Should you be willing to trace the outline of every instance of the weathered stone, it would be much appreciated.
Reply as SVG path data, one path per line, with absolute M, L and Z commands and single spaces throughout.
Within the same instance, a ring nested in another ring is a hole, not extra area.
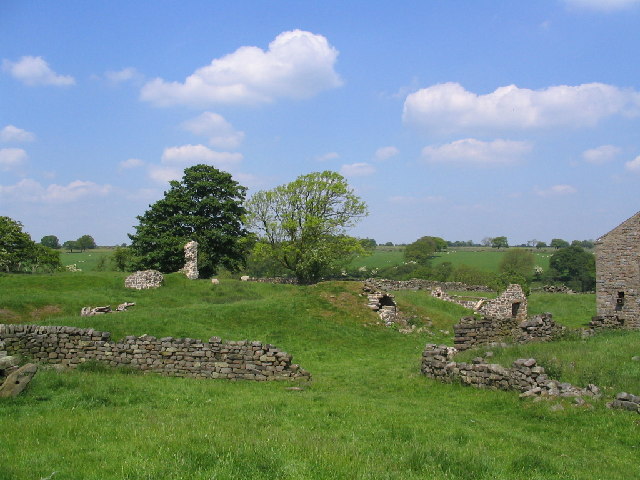
M 30 363 L 23 366 L 9 375 L 0 387 L 0 398 L 14 397 L 20 394 L 27 386 L 37 371 L 37 365 Z
M 162 285 L 164 278 L 161 272 L 154 270 L 148 270 L 144 271 L 138 271 L 128 276 L 125 280 L 125 287 L 139 290 L 144 289 L 156 288 Z
M 199 278 L 199 273 L 197 265 L 198 245 L 197 241 L 189 241 L 184 247 L 185 260 L 185 264 L 182 270 L 186 277 L 191 280 Z

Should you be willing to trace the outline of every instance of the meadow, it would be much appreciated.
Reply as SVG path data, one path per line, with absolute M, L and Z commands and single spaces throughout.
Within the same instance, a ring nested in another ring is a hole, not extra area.
M 0 322 L 68 325 L 110 331 L 115 338 L 137 335 L 262 340 L 293 354 L 295 362 L 312 373 L 312 381 L 292 391 L 288 382 L 256 382 L 183 379 L 118 370 L 90 363 L 72 371 L 40 370 L 22 397 L 0 400 L 0 478 L 15 480 L 40 478 L 69 479 L 274 479 L 338 478 L 381 479 L 623 479 L 639 477 L 640 422 L 636 413 L 608 410 L 601 399 L 579 406 L 566 399 L 536 402 L 516 394 L 441 384 L 419 374 L 420 358 L 425 343 L 452 342 L 452 326 L 466 310 L 429 297 L 425 292 L 397 292 L 400 306 L 423 320 L 428 316 L 434 325 L 421 333 L 405 335 L 377 323 L 377 316 L 365 307 L 366 300 L 358 282 L 327 282 L 312 286 L 256 284 L 224 279 L 219 286 L 205 280 L 189 281 L 177 274 L 167 275 L 165 287 L 150 291 L 133 291 L 123 288 L 123 273 L 86 271 L 48 275 L 0 275 Z M 631 361 L 640 332 L 616 332 L 585 339 L 570 335 L 559 342 L 523 346 L 494 353 L 499 360 L 507 363 L 519 355 L 536 357 L 560 379 L 579 383 L 594 380 L 609 394 L 622 390 L 640 393 L 640 362 Z M 593 310 L 593 295 L 531 296 L 531 310 L 564 307 L 564 323 L 571 326 L 589 321 L 583 315 Z M 115 305 L 126 301 L 137 303 L 128 312 L 92 317 L 79 317 L 82 305 Z

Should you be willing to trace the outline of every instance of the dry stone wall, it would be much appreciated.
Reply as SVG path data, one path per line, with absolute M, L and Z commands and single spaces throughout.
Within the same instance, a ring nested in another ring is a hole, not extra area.
M 0 339 L 9 355 L 22 355 L 40 362 L 54 363 L 72 367 L 86 361 L 93 360 L 113 366 L 124 366 L 171 376 L 207 378 L 243 379 L 260 381 L 282 379 L 308 379 L 310 374 L 292 362 L 292 356 L 272 345 L 254 341 L 223 341 L 217 337 L 212 337 L 206 342 L 197 339 L 168 337 L 160 338 L 145 335 L 140 337 L 128 336 L 117 342 L 111 341 L 109 332 L 62 326 L 48 326 L 0 324 Z
M 125 287 L 139 290 L 146 289 L 157 288 L 161 286 L 164 280 L 164 278 L 161 272 L 154 270 L 147 270 L 145 271 L 138 271 L 128 276 L 125 280 Z
M 428 377 L 447 383 L 459 382 L 463 384 L 481 388 L 503 390 L 514 390 L 520 392 L 525 396 L 541 395 L 574 397 L 581 396 L 597 396 L 601 394 L 597 386 L 589 384 L 585 389 L 550 379 L 545 373 L 544 367 L 537 365 L 536 359 L 519 359 L 513 362 L 513 366 L 509 368 L 496 364 L 485 363 L 481 357 L 470 363 L 452 361 L 458 349 L 443 345 L 427 344 L 423 353 L 421 372 Z
M 487 286 L 481 285 L 469 285 L 458 282 L 439 282 L 430 280 L 414 279 L 402 281 L 383 279 L 370 278 L 365 281 L 365 289 L 369 289 L 373 291 L 417 290 L 432 290 L 438 287 L 443 290 L 456 291 L 465 291 L 492 292 L 493 290 Z

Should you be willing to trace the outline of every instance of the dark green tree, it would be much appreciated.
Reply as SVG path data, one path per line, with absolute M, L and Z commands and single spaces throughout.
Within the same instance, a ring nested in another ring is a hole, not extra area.
M 509 246 L 508 241 L 506 236 L 500 236 L 496 237 L 491 238 L 491 244 L 492 248 L 498 248 L 496 249 L 504 248 L 508 248 Z
M 447 244 L 441 237 L 424 236 L 405 247 L 404 258 L 407 263 L 412 261 L 422 265 L 427 265 L 435 252 L 444 250 L 447 248 Z
M 595 257 L 592 253 L 585 251 L 581 246 L 569 246 L 560 249 L 551 256 L 550 261 L 549 277 L 555 281 L 559 281 L 577 291 L 592 291 L 595 287 Z
M 130 234 L 132 254 L 136 257 L 136 268 L 156 269 L 165 272 L 175 272 L 184 266 L 184 245 L 192 240 L 198 241 L 198 266 L 202 276 L 210 276 L 221 266 L 231 270 L 237 270 L 243 263 L 246 251 L 242 240 L 248 234 L 242 224 L 242 218 L 247 213 L 243 205 L 247 189 L 233 180 L 230 174 L 208 165 L 201 164 L 186 168 L 181 181 L 171 181 L 169 190 L 165 192 L 164 197 L 152 205 L 142 216 L 138 216 L 139 225 L 135 227 L 136 233 Z
M 111 257 L 111 261 L 114 269 L 118 271 L 129 271 L 133 262 L 133 256 L 131 250 L 126 247 L 120 246 L 116 247 Z
M 538 241 L 535 246 L 536 250 L 537 249 L 547 248 L 547 246 L 546 242 L 542 241 Z
M 35 243 L 27 233 L 22 231 L 22 223 L 5 216 L 0 216 L 0 269 L 9 272 L 23 272 L 43 270 L 46 271 L 52 271 L 60 267 L 60 262 L 59 253 L 47 247 Z
M 553 238 L 550 243 L 550 247 L 554 248 L 557 250 L 561 248 L 565 248 L 569 246 L 568 242 L 562 239 L 557 238 Z
M 71 253 L 74 249 L 79 250 L 80 250 L 79 246 L 77 245 L 77 241 L 72 240 L 68 240 L 63 243 L 62 247 L 66 249 L 67 251 Z
M 527 250 L 522 248 L 512 248 L 505 253 L 499 265 L 499 271 L 502 273 L 519 275 L 524 278 L 529 278 L 532 276 L 535 263 L 535 258 L 534 254 Z
M 54 235 L 48 235 L 41 238 L 40 244 L 47 247 L 54 249 L 60 249 L 61 247 L 58 237 Z
M 254 259 L 274 259 L 301 282 L 307 284 L 316 282 L 326 275 L 331 274 L 344 267 L 353 256 L 366 252 L 359 240 L 346 235 L 346 229 L 368 214 L 366 204 L 356 195 L 342 176 L 336 172 L 325 171 L 302 175 L 292 182 L 267 191 L 261 191 L 255 194 L 248 203 L 248 223 L 259 237 L 252 254 Z
M 83 235 L 76 240 L 76 247 L 78 248 L 82 251 L 89 249 L 95 249 L 96 247 L 96 243 L 92 236 L 88 235 Z

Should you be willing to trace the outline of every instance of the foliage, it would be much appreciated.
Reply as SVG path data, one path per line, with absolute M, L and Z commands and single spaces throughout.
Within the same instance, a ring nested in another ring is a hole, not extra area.
M 559 281 L 576 291 L 592 291 L 595 287 L 595 256 L 591 253 L 578 246 L 570 246 L 560 249 L 551 256 L 550 261 L 550 268 L 548 272 L 549 278 L 555 281 Z
M 557 238 L 553 238 L 550 243 L 550 247 L 555 248 L 556 250 L 561 248 L 565 248 L 569 246 L 569 243 L 565 240 Z
M 274 259 L 302 283 L 314 283 L 327 274 L 334 273 L 347 265 L 354 255 L 364 253 L 364 248 L 358 240 L 346 235 L 346 229 L 368 214 L 366 205 L 353 191 L 342 176 L 336 172 L 324 171 L 300 176 L 294 181 L 267 191 L 257 192 L 248 203 L 248 223 L 260 237 L 252 252 L 255 260 Z
M 535 245 L 535 248 L 538 249 L 547 248 L 547 246 L 546 242 L 542 241 L 538 241 Z
M 40 270 L 47 271 L 52 271 L 57 269 L 61 266 L 58 252 L 43 245 L 36 244 L 27 233 L 22 231 L 22 223 L 5 216 L 0 216 L 0 269 L 9 272 L 32 272 Z
M 40 244 L 47 247 L 54 249 L 60 249 L 61 247 L 58 237 L 54 235 L 48 235 L 41 238 Z
M 491 247 L 494 248 L 498 249 L 503 248 L 508 248 L 509 246 L 508 241 L 506 236 L 499 236 L 497 237 L 493 237 L 491 240 Z
M 92 236 L 90 235 L 83 235 L 76 240 L 76 247 L 80 249 L 82 251 L 89 249 L 95 249 L 96 247 L 96 243 Z
M 428 264 L 431 257 L 435 252 L 446 250 L 447 244 L 441 237 L 424 236 L 406 246 L 405 253 L 405 262 L 413 261 L 423 265 Z
M 79 250 L 81 249 L 77 246 L 77 241 L 68 240 L 63 243 L 62 247 L 68 251 L 69 252 L 73 252 L 74 249 Z
M 585 249 L 593 249 L 596 243 L 592 240 L 573 240 L 571 243 L 572 246 L 579 246 Z
M 360 243 L 366 252 L 371 253 L 375 252 L 377 245 L 377 243 L 375 239 L 365 238 L 363 239 L 359 239 Z
M 525 278 L 531 277 L 534 265 L 535 265 L 535 256 L 528 250 L 521 248 L 513 248 L 506 252 L 500 263 L 499 269 L 501 273 L 520 275 Z
M 227 173 L 210 166 L 200 164 L 185 169 L 182 181 L 171 181 L 169 190 L 141 216 L 137 217 L 140 223 L 136 227 L 136 233 L 129 235 L 131 242 L 131 251 L 136 258 L 135 268 L 146 269 L 155 269 L 165 272 L 174 272 L 182 268 L 184 261 L 184 245 L 193 239 L 199 243 L 198 254 L 198 266 L 202 276 L 208 276 L 214 273 L 220 265 L 230 270 L 235 270 L 241 266 L 245 255 L 242 240 L 247 234 L 241 221 L 246 212 L 242 204 L 245 197 L 246 188 L 240 185 Z
M 132 252 L 130 248 L 120 246 L 116 247 L 111 256 L 111 261 L 113 268 L 117 271 L 130 271 L 132 264 L 134 260 Z

